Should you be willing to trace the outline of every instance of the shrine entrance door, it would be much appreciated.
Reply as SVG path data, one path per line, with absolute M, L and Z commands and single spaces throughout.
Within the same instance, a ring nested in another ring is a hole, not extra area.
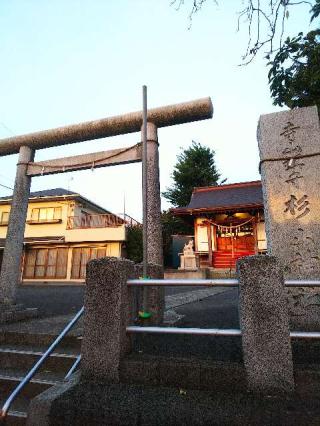
M 241 257 L 255 254 L 255 247 L 256 245 L 252 223 L 249 228 L 247 225 L 245 230 L 237 230 L 233 229 L 221 231 L 218 230 L 216 236 L 216 250 L 213 254 L 213 267 L 218 268 L 235 268 L 236 260 Z

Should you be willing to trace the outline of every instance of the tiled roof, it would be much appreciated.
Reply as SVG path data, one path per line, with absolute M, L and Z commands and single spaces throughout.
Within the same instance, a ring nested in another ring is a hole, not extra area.
M 101 213 L 106 214 L 111 212 L 98 205 L 84 197 L 78 193 L 61 188 L 55 188 L 51 189 L 33 192 L 30 193 L 29 200 L 43 201 L 44 203 L 48 198 L 52 200 L 59 199 L 58 197 L 67 197 L 78 200 L 78 201 L 88 203 L 91 207 L 95 208 L 97 212 Z M 12 195 L 4 197 L 0 197 L 0 204 L 6 204 L 6 201 L 11 204 Z
M 177 213 L 190 212 L 190 210 L 200 209 L 207 210 L 221 210 L 229 208 L 233 209 L 238 207 L 263 206 L 263 198 L 261 181 L 255 181 L 251 182 L 247 182 L 208 187 L 194 188 L 189 205 L 183 208 L 172 209 L 173 213 Z
M 67 196 L 74 195 L 76 196 L 80 194 L 67 190 L 63 188 L 55 188 L 53 189 L 43 190 L 30 193 L 29 199 L 30 198 L 52 197 L 63 196 Z M 0 200 L 10 200 L 12 199 L 12 195 L 8 196 L 2 197 L 0 197 Z

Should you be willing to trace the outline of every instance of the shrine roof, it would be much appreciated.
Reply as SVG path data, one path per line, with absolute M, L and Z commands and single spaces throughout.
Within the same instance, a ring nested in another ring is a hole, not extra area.
M 186 207 L 170 209 L 173 214 L 188 214 L 199 211 L 219 211 L 240 209 L 249 208 L 263 208 L 263 203 L 262 186 L 261 181 L 252 181 L 250 182 L 245 182 L 214 186 L 194 188 L 190 202 Z

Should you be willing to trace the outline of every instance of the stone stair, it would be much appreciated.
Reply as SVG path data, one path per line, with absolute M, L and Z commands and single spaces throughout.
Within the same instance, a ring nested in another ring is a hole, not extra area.
M 29 334 L 13 332 L 0 332 L 0 404 L 1 408 L 7 398 L 52 342 L 56 336 L 47 334 Z M 22 391 L 10 408 L 7 419 L 6 425 L 25 425 L 29 403 L 36 396 L 52 386 L 62 382 L 65 376 L 73 364 L 80 351 L 80 340 L 75 336 L 67 336 L 61 344 L 46 361 L 30 382 Z

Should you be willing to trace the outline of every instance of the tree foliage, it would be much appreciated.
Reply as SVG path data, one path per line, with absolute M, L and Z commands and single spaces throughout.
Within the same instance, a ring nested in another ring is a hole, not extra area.
M 215 152 L 208 147 L 204 146 L 192 140 L 192 145 L 177 156 L 177 162 L 172 173 L 173 185 L 161 194 L 175 207 L 181 207 L 185 206 L 189 203 L 191 196 L 194 187 L 217 185 L 220 175 L 216 168 L 214 158 Z
M 132 225 L 134 226 L 129 226 L 126 231 L 127 233 L 126 248 L 127 254 L 127 258 L 135 262 L 135 263 L 139 263 L 142 262 L 143 258 L 143 238 L 142 225 Z
M 286 39 L 282 47 L 276 54 L 273 60 L 268 63 L 271 67 L 268 74 L 271 94 L 274 105 L 284 106 L 285 105 L 291 108 L 317 105 L 320 114 L 320 29 L 310 31 L 305 37 L 301 31 L 296 37 Z M 311 17 L 311 21 L 320 15 L 320 0 L 319 0 L 313 9 L 313 13 Z
M 164 264 L 167 266 L 172 264 L 172 235 L 193 235 L 193 223 L 188 224 L 178 217 L 174 216 L 169 210 L 161 212 L 162 233 L 163 241 L 163 246 Z M 143 232 L 142 225 L 127 226 L 126 255 L 126 257 L 136 263 L 141 263 L 143 260 Z

